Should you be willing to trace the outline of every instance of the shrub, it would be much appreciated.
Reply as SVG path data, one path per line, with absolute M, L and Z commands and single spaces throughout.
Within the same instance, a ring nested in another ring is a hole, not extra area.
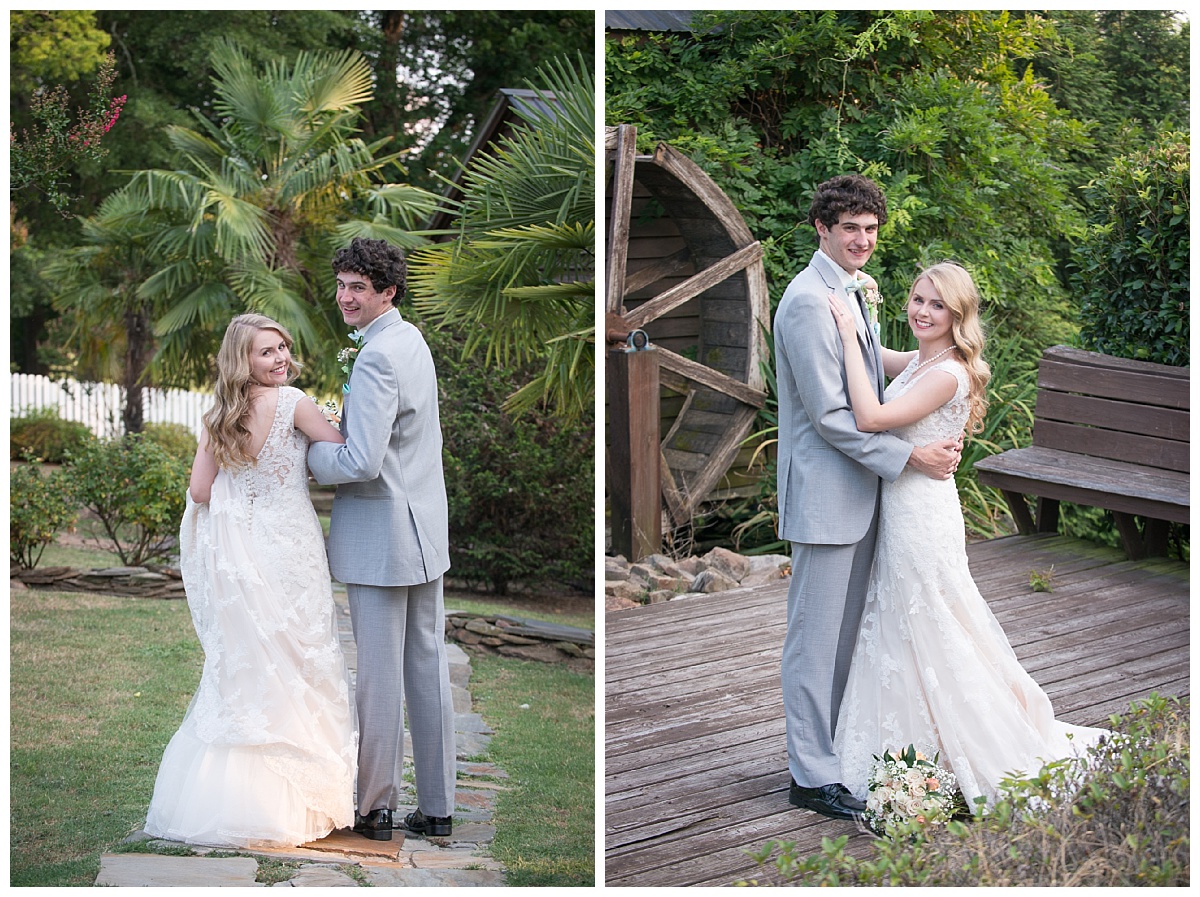
M 78 506 L 62 472 L 58 470 L 42 473 L 39 464 L 29 463 L 20 465 L 12 470 L 9 483 L 10 503 L 10 561 L 25 569 L 31 569 L 37 565 L 46 546 L 53 541 L 58 531 L 74 522 Z
M 437 363 L 450 524 L 451 576 L 484 585 L 503 596 L 512 582 L 559 582 L 590 591 L 592 587 L 594 523 L 594 431 L 589 425 L 564 426 L 552 416 L 537 410 L 516 417 L 501 411 L 502 402 L 524 381 L 517 370 L 483 366 L 479 360 L 461 358 L 461 344 L 445 334 L 434 332 L 428 338 Z
M 141 430 L 146 439 L 166 449 L 172 457 L 183 459 L 190 465 L 194 459 L 198 444 L 197 438 L 186 425 L 175 423 L 146 423 Z
M 121 439 L 93 441 L 71 457 L 64 471 L 79 502 L 100 520 L 112 548 L 125 565 L 136 566 L 149 560 L 166 556 L 173 549 L 186 502 L 186 491 L 190 472 L 188 464 L 142 434 L 131 434 Z
M 1052 763 L 1031 779 L 1003 782 L 1002 798 L 988 815 L 972 823 L 952 822 L 943 829 L 924 830 L 915 824 L 902 837 L 876 840 L 870 858 L 860 859 L 845 854 L 846 837 L 823 840 L 821 855 L 797 859 L 794 843 L 770 842 L 754 855 L 771 878 L 794 884 L 882 886 L 1188 886 L 1190 873 L 1189 794 L 1190 778 L 1189 701 L 1155 695 L 1133 704 L 1128 715 L 1110 718 L 1115 737 L 1090 750 L 1085 780 L 1081 781 L 1079 766 L 1072 762 Z
M 48 463 L 58 464 L 63 462 L 68 454 L 77 451 L 95 437 L 85 424 L 61 419 L 56 408 L 28 409 L 24 415 L 10 420 L 10 460 L 36 459 Z
M 1081 300 L 1081 340 L 1085 347 L 1116 356 L 1186 367 L 1190 357 L 1190 206 L 1189 195 L 1190 153 L 1187 134 L 1164 134 L 1160 143 L 1140 153 L 1117 159 L 1110 170 L 1084 189 L 1092 210 L 1085 236 L 1073 254 L 1072 287 Z

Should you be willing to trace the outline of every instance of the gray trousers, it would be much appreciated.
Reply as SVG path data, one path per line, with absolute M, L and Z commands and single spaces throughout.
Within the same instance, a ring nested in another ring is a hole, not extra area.
M 859 630 L 875 548 L 877 517 L 861 542 L 848 545 L 831 545 L 792 543 L 792 575 L 788 597 L 788 620 L 781 667 L 782 691 L 785 713 L 789 767 L 794 782 L 806 788 L 841 782 L 840 763 L 833 749 L 833 736 Z
M 357 807 L 362 815 L 379 808 L 396 809 L 403 774 L 405 709 L 411 731 L 419 807 L 426 816 L 452 816 L 455 803 L 456 750 L 453 703 L 450 688 L 444 631 L 443 583 L 440 577 L 434 582 L 412 586 L 386 587 L 346 584 L 357 651 L 357 677 L 355 695 L 360 731 Z

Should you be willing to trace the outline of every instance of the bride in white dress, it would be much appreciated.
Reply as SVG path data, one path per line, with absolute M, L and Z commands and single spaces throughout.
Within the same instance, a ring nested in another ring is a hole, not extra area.
M 180 539 L 181 569 L 193 621 L 205 655 L 202 677 L 181 726 L 165 749 L 145 827 L 148 834 L 175 841 L 222 847 L 294 846 L 324 837 L 335 828 L 352 826 L 357 740 L 347 670 L 339 642 L 322 530 L 308 495 L 306 456 L 310 440 L 342 442 L 341 434 L 325 420 L 315 403 L 287 384 L 299 371 L 290 354 L 291 337 L 281 325 L 261 315 L 247 314 L 232 320 L 219 351 L 215 407 L 208 412 L 192 472 Z
M 1021 666 L 1004 633 L 975 584 L 968 568 L 963 519 L 954 480 L 935 480 L 907 470 L 893 483 L 883 482 L 876 554 L 848 681 L 834 734 L 844 785 L 861 800 L 876 756 L 912 745 L 954 772 L 969 808 L 980 794 L 994 804 L 1001 779 L 1016 773 L 1036 774 L 1045 763 L 1082 753 L 1107 732 L 1056 721 L 1048 696 Z M 888 431 L 917 446 L 979 429 L 986 407 L 985 389 L 990 372 L 983 358 L 978 293 L 965 268 L 944 262 L 920 273 L 911 291 L 906 313 L 920 349 L 905 353 L 883 349 L 885 372 L 892 378 L 881 405 L 868 380 L 851 317 L 839 303 L 830 302 L 842 338 L 852 407 L 860 431 Z

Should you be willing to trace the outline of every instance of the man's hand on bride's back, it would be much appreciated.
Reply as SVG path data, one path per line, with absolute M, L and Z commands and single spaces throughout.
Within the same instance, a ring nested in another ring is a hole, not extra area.
M 930 478 L 943 480 L 952 478 L 960 462 L 963 443 L 963 437 L 960 433 L 956 438 L 943 440 L 914 448 L 907 464 Z

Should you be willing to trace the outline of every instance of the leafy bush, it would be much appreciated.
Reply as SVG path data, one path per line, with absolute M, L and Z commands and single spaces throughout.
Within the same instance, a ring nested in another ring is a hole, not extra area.
M 1002 783 L 1002 798 L 988 815 L 971 823 L 953 822 L 944 828 L 925 829 L 914 824 L 899 837 L 874 841 L 871 856 L 862 860 L 845 854 L 847 838 L 823 839 L 821 855 L 797 859 L 794 842 L 770 842 L 754 855 L 769 876 L 783 883 L 822 886 L 1188 886 L 1190 873 L 1189 788 L 1190 784 L 1189 701 L 1155 695 L 1133 704 L 1128 715 L 1111 717 L 1111 728 L 1119 734 L 1089 751 L 1089 761 L 1082 782 L 1079 764 L 1067 761 L 1049 765 L 1034 777 Z
M 189 464 L 140 434 L 131 434 L 121 439 L 93 441 L 71 457 L 63 470 L 78 501 L 100 520 L 112 548 L 125 565 L 135 566 L 167 555 L 173 548 L 186 503 L 186 492 L 190 471 Z
M 58 531 L 74 522 L 78 506 L 61 471 L 56 470 L 43 474 L 38 464 L 28 463 L 19 466 L 12 470 L 9 483 L 10 503 L 10 561 L 25 569 L 31 569 L 37 565 L 46 546 L 53 541 Z
M 1092 209 L 1084 239 L 1073 252 L 1072 286 L 1081 299 L 1081 339 L 1085 347 L 1109 354 L 1179 366 L 1189 365 L 1190 315 L 1190 152 L 1187 134 L 1165 134 L 1158 145 L 1115 161 L 1111 169 L 1084 189 Z
M 503 402 L 527 378 L 515 370 L 483 366 L 479 360 L 461 360 L 461 344 L 443 333 L 428 334 L 438 369 L 450 527 L 451 576 L 486 585 L 498 594 L 505 594 L 511 582 L 557 581 L 590 591 L 592 587 L 594 524 L 594 434 L 592 426 L 565 425 L 540 410 L 513 417 L 500 410 Z
M 197 438 L 186 425 L 174 423 L 146 423 L 141 430 L 145 438 L 167 450 L 173 457 L 183 459 L 190 465 L 194 459 L 198 444 Z
M 77 451 L 95 437 L 85 424 L 61 419 L 56 408 L 28 409 L 23 416 L 10 419 L 10 460 L 36 459 L 46 463 L 62 463 L 70 453 Z

